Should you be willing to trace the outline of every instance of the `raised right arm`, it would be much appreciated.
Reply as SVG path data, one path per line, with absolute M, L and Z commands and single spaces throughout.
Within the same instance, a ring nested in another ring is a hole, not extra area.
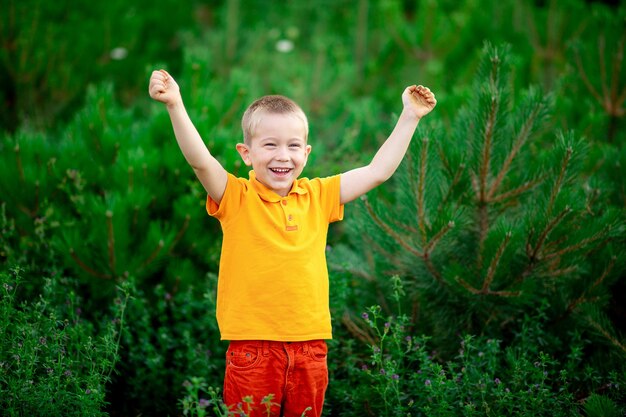
M 149 93 L 152 98 L 165 104 L 169 113 L 177 142 L 184 156 L 208 194 L 216 203 L 220 203 L 226 187 L 227 179 L 227 172 L 217 160 L 213 157 L 203 141 L 188 115 L 183 103 L 179 87 L 174 79 L 163 69 L 152 73 L 149 86 Z

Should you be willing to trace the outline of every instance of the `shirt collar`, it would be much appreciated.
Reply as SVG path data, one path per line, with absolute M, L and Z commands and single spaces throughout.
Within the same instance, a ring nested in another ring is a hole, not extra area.
M 283 197 L 268 188 L 257 179 L 254 170 L 250 170 L 249 173 L 249 178 L 250 182 L 257 193 L 264 201 L 271 202 L 277 202 L 282 201 Z M 296 179 L 292 185 L 292 187 L 288 194 L 288 195 L 295 194 L 303 195 L 307 193 L 307 190 L 300 185 L 303 179 Z

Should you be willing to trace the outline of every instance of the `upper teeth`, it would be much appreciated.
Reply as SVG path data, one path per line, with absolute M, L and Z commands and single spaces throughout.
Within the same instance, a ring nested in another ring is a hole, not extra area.
M 287 168 L 273 168 L 273 171 L 282 172 L 287 172 L 290 170 Z

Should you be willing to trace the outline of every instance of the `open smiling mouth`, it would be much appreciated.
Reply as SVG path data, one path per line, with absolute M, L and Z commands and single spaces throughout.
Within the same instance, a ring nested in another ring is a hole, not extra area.
M 290 168 L 270 168 L 271 171 L 276 174 L 280 175 L 284 175 L 289 173 L 292 169 Z

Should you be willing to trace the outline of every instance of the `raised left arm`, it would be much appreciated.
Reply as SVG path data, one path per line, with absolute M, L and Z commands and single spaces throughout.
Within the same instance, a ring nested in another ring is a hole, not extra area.
M 426 87 L 413 85 L 405 89 L 402 95 L 403 110 L 391 134 L 379 149 L 370 163 L 367 165 L 341 174 L 341 184 L 340 199 L 342 205 L 359 197 L 389 179 L 397 169 L 404 157 L 416 128 L 421 118 L 430 112 L 435 106 L 437 102 L 433 93 Z

